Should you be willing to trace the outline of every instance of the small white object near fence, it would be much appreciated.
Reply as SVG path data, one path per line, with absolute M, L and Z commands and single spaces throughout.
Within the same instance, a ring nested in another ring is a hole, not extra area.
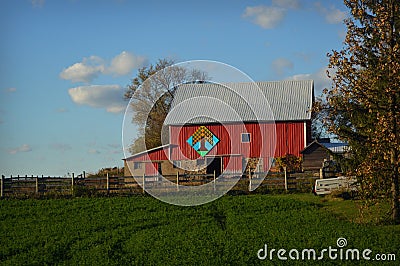
M 324 195 L 329 194 L 333 191 L 341 189 L 356 190 L 355 182 L 356 184 L 357 180 L 353 177 L 349 177 L 341 176 L 336 178 L 320 179 L 316 180 L 315 183 L 313 190 L 314 194 L 319 195 Z

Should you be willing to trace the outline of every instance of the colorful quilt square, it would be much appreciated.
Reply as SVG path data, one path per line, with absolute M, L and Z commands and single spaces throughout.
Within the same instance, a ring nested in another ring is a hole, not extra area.
M 203 157 L 204 156 L 210 151 L 211 151 L 214 146 L 219 142 L 219 140 L 208 128 L 204 126 L 200 126 L 187 140 L 187 143 L 194 149 Z

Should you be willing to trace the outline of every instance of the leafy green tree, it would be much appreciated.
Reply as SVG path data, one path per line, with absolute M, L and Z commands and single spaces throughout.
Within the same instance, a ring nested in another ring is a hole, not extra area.
M 400 96 L 400 0 L 344 0 L 351 13 L 351 17 L 345 21 L 347 28 L 347 33 L 343 49 L 327 54 L 330 58 L 329 71 L 333 83 L 332 88 L 324 90 L 325 101 L 319 103 L 319 109 L 327 115 L 324 122 L 330 131 L 349 143 L 352 149 L 351 166 L 350 174 L 356 175 L 361 183 L 360 193 L 365 199 L 372 200 L 382 197 L 391 197 L 391 215 L 394 223 L 400 223 L 399 190 L 400 136 L 399 132 Z
M 148 149 L 161 146 L 164 140 L 168 140 L 168 134 L 167 130 L 163 130 L 163 123 L 170 109 L 176 87 L 182 83 L 195 82 L 202 82 L 210 79 L 206 73 L 196 69 L 190 70 L 183 67 L 174 65 L 175 61 L 168 59 L 160 59 L 157 63 L 139 69 L 137 75 L 128 86 L 125 95 L 125 99 L 131 99 L 131 107 L 133 111 L 132 123 L 136 124 L 139 129 L 138 137 L 134 140 L 130 148 L 132 154 Z

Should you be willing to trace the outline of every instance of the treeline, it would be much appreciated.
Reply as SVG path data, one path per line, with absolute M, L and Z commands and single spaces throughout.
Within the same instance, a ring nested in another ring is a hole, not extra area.
M 105 176 L 108 174 L 111 176 L 123 176 L 124 174 L 124 167 L 112 167 L 114 168 L 108 167 L 110 168 L 103 168 L 99 170 L 95 173 L 91 173 L 87 174 L 87 176 L 88 178 L 93 177 L 100 177 Z

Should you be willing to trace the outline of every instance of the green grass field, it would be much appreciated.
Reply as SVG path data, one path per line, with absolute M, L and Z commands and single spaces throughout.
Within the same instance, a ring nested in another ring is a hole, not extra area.
M 193 207 L 181 207 L 169 205 L 147 196 L 89 198 L 25 200 L 6 199 L 0 201 L 0 263 L 6 265 L 43 265 L 50 264 L 73 265 L 79 264 L 94 265 L 260 265 L 294 265 L 298 264 L 325 265 L 363 265 L 370 264 L 399 265 L 400 257 L 400 226 L 361 224 L 353 222 L 357 209 L 353 201 L 330 201 L 307 194 L 296 195 L 260 195 L 226 196 L 206 205 Z M 257 253 L 266 243 L 269 249 L 310 249 L 321 250 L 330 246 L 337 249 L 336 240 L 341 237 L 346 238 L 347 242 L 346 248 L 369 249 L 373 251 L 371 257 L 378 253 L 395 254 L 397 261 L 391 262 L 330 260 L 326 254 L 323 262 L 310 260 L 302 261 L 293 260 L 281 261 L 275 256 L 273 260 L 258 260 Z

